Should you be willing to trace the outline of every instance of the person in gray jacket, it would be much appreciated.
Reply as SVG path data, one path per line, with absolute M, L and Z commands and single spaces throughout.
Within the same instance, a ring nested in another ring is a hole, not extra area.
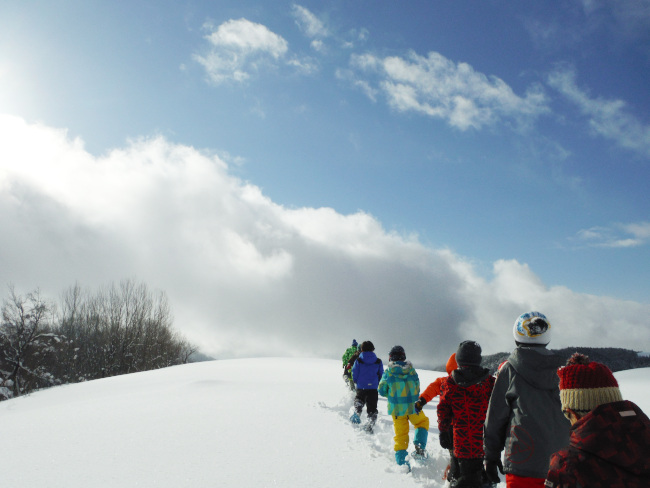
M 513 333 L 517 347 L 500 369 L 489 403 L 484 429 L 485 470 L 491 482 L 496 483 L 500 481 L 497 470 L 506 475 L 506 487 L 543 487 L 549 466 L 550 456 L 568 443 L 570 424 L 561 412 L 561 406 L 557 370 L 563 363 L 562 358 L 545 348 L 550 340 L 551 325 L 545 316 L 538 312 L 528 312 L 520 316 L 515 323 Z M 504 461 L 501 461 L 501 453 L 505 448 Z

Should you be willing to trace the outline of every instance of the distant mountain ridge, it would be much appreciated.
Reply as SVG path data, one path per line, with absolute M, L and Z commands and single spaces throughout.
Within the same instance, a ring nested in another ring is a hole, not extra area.
M 550 349 L 554 352 L 564 358 L 565 362 L 573 353 L 578 352 L 587 355 L 591 361 L 596 361 L 604 364 L 610 368 L 613 372 L 639 368 L 650 367 L 650 355 L 623 348 L 603 348 L 581 347 L 568 347 L 561 349 Z M 511 352 L 504 352 L 483 356 L 482 366 L 487 368 L 493 373 L 497 370 L 498 366 L 510 356 Z M 445 364 L 434 367 L 434 370 L 445 371 Z

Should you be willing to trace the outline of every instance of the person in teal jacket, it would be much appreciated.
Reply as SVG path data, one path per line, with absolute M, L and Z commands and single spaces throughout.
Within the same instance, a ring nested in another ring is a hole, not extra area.
M 429 420 L 422 410 L 416 413 L 414 404 L 419 398 L 420 388 L 419 377 L 411 362 L 407 360 L 403 346 L 394 346 L 389 353 L 389 361 L 387 369 L 383 373 L 378 389 L 380 395 L 387 398 L 388 408 L 388 414 L 392 416 L 395 434 L 394 441 L 395 458 L 398 465 L 406 465 L 410 468 L 407 458 L 407 450 L 409 442 L 409 422 L 415 427 L 414 443 L 415 449 L 411 456 L 416 459 L 423 459 L 427 457 L 426 448 L 429 425 Z

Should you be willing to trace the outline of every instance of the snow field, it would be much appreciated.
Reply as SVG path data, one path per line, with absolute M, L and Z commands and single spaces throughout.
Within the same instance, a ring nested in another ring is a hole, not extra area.
M 249 487 L 345 487 L 362 480 L 364 485 L 397 487 L 443 487 L 442 474 L 447 464 L 447 454 L 439 447 L 435 399 L 423 409 L 431 421 L 427 450 L 431 459 L 424 463 L 412 462 L 413 472 L 407 475 L 394 462 L 392 421 L 386 412 L 386 400 L 380 397 L 378 421 L 373 435 L 351 425 L 348 419 L 354 396 L 344 384 L 339 360 L 268 358 L 204 362 L 58 387 L 0 403 L 0 452 L 2 485 L 14 488 Z M 650 411 L 650 396 L 648 368 L 617 373 L 624 397 L 635 402 L 646 412 Z M 422 388 L 444 373 L 419 370 Z M 413 450 L 411 428 L 409 452 Z

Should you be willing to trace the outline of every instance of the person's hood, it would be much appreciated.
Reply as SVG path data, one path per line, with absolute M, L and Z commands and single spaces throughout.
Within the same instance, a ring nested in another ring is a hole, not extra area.
M 508 362 L 523 379 L 534 387 L 543 390 L 551 390 L 558 389 L 559 385 L 559 378 L 557 374 L 557 370 L 564 362 L 562 358 L 554 353 L 542 347 L 534 347 L 518 346 L 508 358 Z
M 388 369 L 391 374 L 400 377 L 406 377 L 414 371 L 412 364 L 408 359 L 404 361 L 389 361 L 388 365 Z
M 460 386 L 465 388 L 479 383 L 486 379 L 490 374 L 489 369 L 478 366 L 470 366 L 468 367 L 464 367 L 458 368 L 452 371 L 451 376 L 455 383 Z
M 364 363 L 369 364 L 375 363 L 377 359 L 375 352 L 371 351 L 365 351 L 360 354 L 359 357 Z
M 449 358 L 446 364 L 446 370 L 448 374 L 451 374 L 454 370 L 458 368 L 458 365 L 455 358 L 456 358 L 456 353 L 453 353 Z
M 650 477 L 650 456 L 648 456 L 648 447 L 650 442 L 649 419 L 634 402 L 626 401 L 620 401 L 600 405 L 580 419 L 571 428 L 570 444 L 581 451 L 587 452 L 636 476 L 646 478 Z

